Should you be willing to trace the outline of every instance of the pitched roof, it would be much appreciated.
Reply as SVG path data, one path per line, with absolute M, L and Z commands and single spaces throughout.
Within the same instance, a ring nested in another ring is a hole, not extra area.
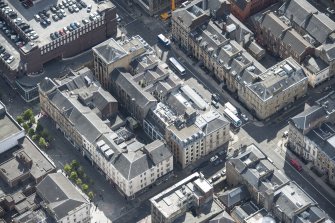
M 234 223 L 236 222 L 225 210 L 224 212 L 218 215 L 214 218 L 209 221 L 209 223 Z
M 303 130 L 302 131 L 309 127 L 311 123 L 315 121 L 317 119 L 326 115 L 326 113 L 323 107 L 317 106 L 313 106 L 304 110 L 304 111 L 297 115 L 292 118 L 291 119 L 291 120 L 299 130 Z
M 335 22 L 333 21 L 327 16 L 323 13 L 321 13 L 313 6 L 307 1 L 303 0 L 291 0 L 286 3 L 285 2 L 281 8 L 284 12 L 284 14 L 288 19 L 292 19 L 296 24 L 304 29 L 314 38 L 321 43 L 325 42 L 329 34 L 335 31 Z
M 234 206 L 240 202 L 249 198 L 250 198 L 250 195 L 247 189 L 244 185 L 243 185 L 236 188 L 224 192 L 219 198 L 227 208 L 230 208 Z
M 71 211 L 80 206 L 84 204 L 89 204 L 89 201 L 84 198 L 83 196 L 74 186 L 63 174 L 59 173 L 53 173 L 46 176 L 36 187 L 38 193 L 42 198 L 48 205 L 50 209 L 54 212 L 55 217 L 57 220 L 61 219 L 67 215 Z
M 265 14 L 259 18 L 260 26 L 263 27 L 264 27 L 272 33 L 275 37 L 279 37 L 283 31 L 287 28 L 287 25 L 280 20 L 273 12 L 270 12 Z
M 94 47 L 93 50 L 94 51 L 98 54 L 104 59 L 106 63 L 110 63 L 119 59 L 127 55 L 127 52 L 112 38 Z
M 151 102 L 156 102 L 157 100 L 149 93 L 140 89 L 140 86 L 132 80 L 132 76 L 127 72 L 124 72 L 116 68 L 113 72 L 112 78 L 114 82 L 118 84 L 129 96 L 135 100 L 136 104 L 143 108 Z

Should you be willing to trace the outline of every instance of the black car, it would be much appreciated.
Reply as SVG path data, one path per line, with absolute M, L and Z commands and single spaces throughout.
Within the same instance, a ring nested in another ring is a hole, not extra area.
M 32 28 L 28 28 L 23 30 L 25 34 L 26 33 L 29 33 L 34 30 Z
M 57 10 L 54 6 L 51 6 L 50 9 L 51 12 L 55 13 Z
M 23 24 L 25 25 L 19 24 L 23 26 L 18 26 L 23 30 L 30 28 L 30 25 L 26 24 Z
M 50 38 L 53 40 L 57 38 L 55 34 L 56 33 L 50 33 Z
M 8 6 L 8 4 L 6 3 L 1 3 L 0 6 L 0 8 L 3 8 Z
M 17 13 L 15 12 L 12 12 L 8 13 L 8 16 L 12 19 L 18 18 L 17 17 Z
M 81 4 L 78 2 L 77 1 L 76 5 L 80 11 L 82 8 L 83 8 Z
M 59 39 L 60 35 L 58 32 L 54 32 L 54 36 L 55 35 L 57 39 L 58 37 Z
M 64 17 L 62 13 L 61 12 L 57 12 L 56 15 L 60 18 L 58 19 L 62 19 Z
M 46 28 L 48 25 L 46 21 L 47 20 L 41 20 L 41 22 L 40 23 L 43 28 Z
M 25 2 L 21 2 L 22 6 L 27 9 L 29 8 L 29 5 Z
M 6 51 L 3 47 L 0 51 L 0 54 L 4 53 Z
M 80 2 L 81 6 L 84 8 L 88 7 L 87 6 L 87 4 L 85 2 L 81 1 Z

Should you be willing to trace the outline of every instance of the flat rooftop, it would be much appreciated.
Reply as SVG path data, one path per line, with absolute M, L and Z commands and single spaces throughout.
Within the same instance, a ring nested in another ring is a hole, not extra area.
M 29 139 L 25 137 L 22 142 L 21 145 L 9 150 L 4 154 L 1 155 L 5 158 L 0 160 L 2 162 L 0 165 L 0 169 L 6 176 L 7 180 L 12 180 L 28 172 L 35 178 L 38 178 L 50 172 L 56 168 L 51 161 L 46 158 Z M 23 159 L 32 161 L 32 165 L 29 167 L 23 164 L 22 159 Z M 22 157 L 21 160 L 16 157 Z
M 85 19 L 89 20 L 89 15 L 97 11 L 99 6 L 92 0 L 82 0 L 88 5 L 92 5 L 92 9 L 91 12 L 87 12 L 87 8 L 83 8 L 78 12 L 70 13 L 67 8 L 62 9 L 66 12 L 66 17 L 62 18 L 61 20 L 55 21 L 52 18 L 53 13 L 50 10 L 50 6 L 57 4 L 57 5 L 63 1 L 61 0 L 55 0 L 51 1 L 43 0 L 41 1 L 34 1 L 34 5 L 27 9 L 22 6 L 20 1 L 7 1 L 8 5 L 12 8 L 18 13 L 18 17 L 22 18 L 22 20 L 30 25 L 35 31 L 39 37 L 39 38 L 34 41 L 40 46 L 45 45 L 52 41 L 49 34 L 58 31 L 69 25 L 73 22 L 76 21 L 82 24 L 81 20 Z M 47 10 L 50 14 L 50 18 L 51 24 L 45 28 L 42 27 L 39 22 L 34 19 L 34 15 L 38 14 L 41 10 Z M 74 3 L 77 0 L 73 0 Z M 113 4 L 108 1 L 111 5 Z
M 11 136 L 12 135 L 16 134 L 21 131 L 21 128 L 6 114 L 2 114 L 4 115 L 0 115 L 0 141 L 1 141 Z
M 199 173 L 194 173 L 183 180 L 177 183 L 173 186 L 163 191 L 159 194 L 152 198 L 151 199 L 152 204 L 158 208 L 162 213 L 166 217 L 172 216 L 179 211 L 184 208 L 180 206 L 180 202 L 181 203 L 190 196 L 194 196 L 199 197 L 204 194 L 209 193 L 213 188 L 206 179 L 200 179 Z M 211 201 L 207 203 L 212 203 Z M 211 205 L 208 206 L 211 207 Z

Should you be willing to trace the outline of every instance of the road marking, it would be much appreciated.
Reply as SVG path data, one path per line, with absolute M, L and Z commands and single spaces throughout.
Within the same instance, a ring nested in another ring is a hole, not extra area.
M 134 19 L 130 22 L 129 22 L 123 26 L 125 27 L 135 22 L 136 21 L 138 20 Z
M 324 196 L 323 193 L 321 193 L 318 189 L 314 187 L 314 185 L 309 182 L 303 175 L 296 170 L 294 168 L 289 162 L 280 155 L 277 153 L 276 153 L 280 159 L 281 159 L 286 163 L 290 165 L 293 169 L 293 171 L 297 172 L 303 179 L 317 191 L 321 196 L 331 204 L 331 206 L 335 207 L 335 205 Z

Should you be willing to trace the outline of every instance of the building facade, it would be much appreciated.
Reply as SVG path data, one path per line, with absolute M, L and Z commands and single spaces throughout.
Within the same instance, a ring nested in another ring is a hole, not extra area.
M 101 108 L 108 105 L 108 103 L 100 104 L 101 100 L 93 101 L 89 104 L 83 104 L 79 95 L 101 91 L 105 92 L 101 95 L 109 94 L 101 88 L 99 83 L 95 80 L 92 72 L 86 68 L 77 72 L 78 74 L 68 80 L 62 80 L 62 84 L 58 85 L 50 79 L 46 79 L 39 85 L 40 93 L 41 109 L 53 119 L 57 126 L 64 134 L 67 139 L 85 156 L 95 165 L 100 169 L 110 183 L 114 184 L 119 191 L 127 198 L 132 198 L 148 186 L 154 183 L 159 179 L 169 173 L 173 170 L 173 157 L 169 150 L 163 142 L 159 140 L 153 141 L 152 143 L 145 145 L 136 140 L 135 136 L 125 125 L 113 130 L 111 128 L 112 123 L 107 119 L 103 121 L 97 114 Z
M 214 216 L 222 212 L 222 208 L 218 207 L 216 202 L 213 198 L 213 186 L 205 179 L 203 175 L 196 172 L 179 182 L 150 199 L 151 205 L 151 213 L 152 223 L 170 223 L 178 221 L 178 219 L 183 220 L 186 222 L 206 222 Z M 212 212 L 202 212 L 203 208 L 207 206 Z M 196 216 L 187 213 L 193 209 L 198 211 L 194 212 Z
M 25 131 L 16 121 L 7 111 L 5 106 L 0 100 L 0 124 L 1 128 L 0 141 L 0 154 L 6 151 L 19 144 L 18 140 L 22 139 L 25 135 Z
M 242 102 L 260 119 L 266 119 L 277 112 L 292 104 L 300 98 L 306 95 L 308 86 L 308 80 L 302 68 L 294 59 L 290 57 L 278 63 L 263 73 L 258 76 L 258 80 L 250 83 L 244 84 L 244 82 L 239 85 L 238 95 Z
M 254 20 L 257 37 L 257 42 L 266 47 L 272 54 L 280 57 L 284 59 L 291 57 L 300 63 L 304 60 L 306 56 L 314 53 L 314 47 L 297 32 L 283 21 L 274 13 L 270 11 L 266 11 L 268 12 L 261 13 L 254 16 Z
M 250 16 L 264 9 L 274 3 L 278 2 L 278 0 L 229 0 L 229 1 L 231 5 L 231 13 L 235 15 L 236 17 L 242 21 L 244 21 Z
M 20 52 L 22 68 L 24 72 L 28 73 L 37 72 L 43 69 L 43 64 L 56 58 L 65 58 L 74 56 L 81 52 L 82 52 L 109 38 L 116 36 L 117 29 L 116 12 L 115 6 L 110 2 L 106 2 L 99 5 L 98 11 L 101 15 L 100 17 L 92 21 L 69 33 L 49 42 L 44 45 L 35 44 L 34 46 L 28 45 L 21 48 Z
M 264 207 L 266 211 L 273 214 L 277 221 L 287 223 L 296 222 L 303 216 L 305 216 L 306 222 L 311 222 L 314 217 L 318 220 L 313 221 L 327 222 L 329 219 L 327 215 L 323 210 L 319 208 L 317 203 L 301 188 L 294 182 L 289 180 L 286 175 L 276 168 L 273 164 L 269 162 L 264 154 L 254 145 L 250 145 L 240 151 L 236 156 L 226 162 L 226 173 L 228 185 L 237 186 L 241 184 L 246 186 L 252 198 L 260 207 Z M 308 214 L 313 212 L 313 209 L 317 209 L 320 215 L 312 217 Z
M 317 101 L 317 105 L 311 107 L 307 106 L 303 112 L 290 119 L 289 124 L 288 147 L 292 150 L 303 160 L 311 162 L 319 173 L 326 176 L 329 183 L 335 185 L 334 159 L 335 155 L 335 146 L 334 141 L 335 129 L 334 125 L 335 121 L 335 114 L 333 110 L 335 103 L 332 97 L 333 93 Z
M 36 187 L 37 194 L 42 198 L 43 202 L 42 206 L 52 217 L 57 223 L 67 223 L 78 222 L 87 223 L 91 222 L 91 204 L 87 197 L 83 194 L 61 173 L 54 173 L 46 176 Z

